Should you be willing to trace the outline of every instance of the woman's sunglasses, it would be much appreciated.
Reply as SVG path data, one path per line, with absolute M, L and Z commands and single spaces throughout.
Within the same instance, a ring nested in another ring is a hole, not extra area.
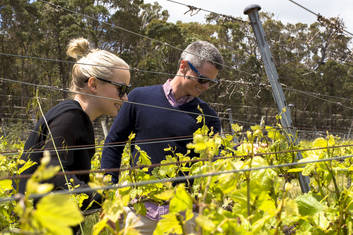
M 213 83 L 218 84 L 218 80 L 216 79 L 211 79 L 203 75 L 188 61 L 187 62 L 188 64 L 192 71 L 193 71 L 197 74 L 197 78 L 195 78 L 200 84 L 204 84 L 212 82 Z
M 95 77 L 95 78 L 104 82 L 110 83 L 111 84 L 117 87 L 119 94 L 119 98 L 122 98 L 126 93 L 127 95 L 130 89 L 131 85 L 129 85 L 121 83 L 116 82 L 101 78 L 97 77 Z

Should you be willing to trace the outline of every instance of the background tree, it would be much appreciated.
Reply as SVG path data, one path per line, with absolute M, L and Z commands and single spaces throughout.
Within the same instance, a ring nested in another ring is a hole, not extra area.
M 175 74 L 181 51 L 191 42 L 197 40 L 208 40 L 219 48 L 225 60 L 226 67 L 219 75 L 221 83 L 202 95 L 203 99 L 211 103 L 221 116 L 227 118 L 226 109 L 231 107 L 234 119 L 248 126 L 259 122 L 263 116 L 267 124 L 274 124 L 277 112 L 254 35 L 249 23 L 237 18 L 225 17 L 214 14 L 207 15 L 205 24 L 196 23 L 168 22 L 169 13 L 157 3 L 145 4 L 143 0 L 10 0 L 2 0 L 0 4 L 0 49 L 2 53 L 60 60 L 62 62 L 0 55 L 0 75 L 5 78 L 38 84 L 68 88 L 72 64 L 65 61 L 73 61 L 64 54 L 69 40 L 76 37 L 84 37 L 89 39 L 95 47 L 105 49 L 117 54 L 138 70 L 131 71 L 133 87 L 162 83 Z M 329 19 L 319 18 L 317 22 L 310 25 L 300 23 L 294 24 L 286 24 L 274 19 L 273 14 L 261 13 L 260 15 L 279 75 L 280 81 L 284 87 L 287 102 L 293 104 L 293 119 L 296 126 L 302 128 L 340 130 L 347 131 L 353 118 L 352 104 L 353 98 L 353 64 L 350 46 L 351 38 L 342 33 L 343 24 L 340 19 L 334 18 Z M 31 106 L 35 91 L 33 87 L 6 82 L 2 82 L 0 90 L 2 97 L 7 97 L 0 100 L 2 126 L 6 126 L 10 117 L 14 118 L 36 119 L 36 109 Z M 67 98 L 67 93 L 41 89 L 39 95 L 46 110 L 60 99 Z M 224 123 L 224 129 L 229 131 L 228 123 Z M 302 91 L 309 91 L 315 93 L 306 93 Z M 22 108 L 28 106 L 27 111 Z

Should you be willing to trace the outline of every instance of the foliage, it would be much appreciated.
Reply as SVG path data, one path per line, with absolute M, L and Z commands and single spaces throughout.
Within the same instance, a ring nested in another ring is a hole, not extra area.
M 310 234 L 327 233 L 340 231 L 344 234 L 350 233 L 352 224 L 350 207 L 353 201 L 350 185 L 342 185 L 351 177 L 349 173 L 350 165 L 350 158 L 340 161 L 329 161 L 302 165 L 292 168 L 286 167 L 249 171 L 233 174 L 223 174 L 211 177 L 195 178 L 192 185 L 187 181 L 172 189 L 170 183 L 156 184 L 139 187 L 130 187 L 118 190 L 120 196 L 124 198 L 121 202 L 127 203 L 133 199 L 136 201 L 135 208 L 139 213 L 144 214 L 140 201 L 153 200 L 158 203 L 169 201 L 170 211 L 158 224 L 155 234 L 168 233 L 183 234 L 186 221 L 193 219 L 197 222 L 196 231 L 205 234 L 248 234 L 252 233 L 271 234 L 291 234 L 296 232 Z M 292 146 L 288 144 L 284 133 L 277 129 L 266 127 L 254 126 L 241 141 L 240 145 L 235 147 L 232 136 L 219 137 L 205 126 L 194 133 L 194 140 L 188 147 L 198 153 L 201 161 L 191 164 L 183 162 L 190 159 L 186 156 L 172 151 L 173 155 L 167 155 L 164 163 L 176 162 L 176 165 L 167 165 L 154 168 L 152 175 L 148 174 L 147 168 L 142 167 L 121 174 L 120 185 L 154 179 L 171 178 L 178 176 L 181 172 L 196 176 L 200 174 L 215 172 L 237 170 L 282 164 L 294 161 Z M 331 135 L 324 138 L 319 138 L 309 143 L 302 143 L 294 148 L 315 148 L 303 153 L 304 158 L 302 162 L 312 160 L 352 154 L 353 148 L 349 147 L 329 148 L 343 143 Z M 298 182 L 296 179 L 298 170 L 311 177 L 311 193 L 300 195 Z M 130 156 L 129 148 L 125 148 L 123 163 L 128 165 L 135 156 Z M 144 158 L 138 160 L 144 167 L 147 159 L 143 153 Z M 218 159 L 217 156 L 232 157 L 231 159 Z M 234 130 L 242 130 L 238 126 L 234 126 Z M 124 213 L 122 208 L 119 213 Z
M 334 147 L 339 145 L 352 144 L 329 134 L 308 142 L 301 142 L 297 147 L 287 141 L 287 134 L 279 129 L 267 126 L 253 126 L 244 133 L 239 125 L 232 125 L 235 134 L 221 136 L 204 127 L 196 131 L 188 147 L 199 155 L 198 162 L 190 163 L 189 153 L 181 154 L 170 147 L 162 166 L 151 168 L 149 156 L 137 147 L 140 158 L 131 155 L 128 142 L 123 155 L 122 168 L 131 166 L 131 162 L 143 167 L 121 172 L 119 186 L 146 181 L 229 171 L 239 172 L 185 180 L 174 187 L 171 182 L 126 187 L 115 190 L 99 191 L 105 198 L 101 215 L 93 228 L 93 234 L 98 234 L 105 230 L 115 234 L 135 234 L 134 226 L 123 220 L 126 216 L 125 208 L 134 200 L 133 208 L 143 215 L 146 211 L 143 202 L 149 199 L 161 204 L 169 202 L 170 212 L 159 222 L 156 233 L 185 233 L 184 227 L 187 221 L 194 220 L 197 225 L 195 232 L 205 234 L 333 234 L 353 234 L 352 179 L 352 158 L 336 161 L 327 161 L 305 164 L 306 161 L 329 159 L 336 156 L 347 156 L 353 153 L 353 147 Z M 259 122 L 259 117 L 266 116 L 267 124 L 276 121 L 267 118 L 277 112 L 270 108 L 273 102 L 271 92 L 265 85 L 267 81 L 253 34 L 249 24 L 211 14 L 207 15 L 207 24 L 168 22 L 169 13 L 156 4 L 146 4 L 138 0 L 111 1 L 81 0 L 47 0 L 60 7 L 54 7 L 42 1 L 4 0 L 0 2 L 0 52 L 63 60 L 70 60 L 65 54 L 65 49 L 70 39 L 83 36 L 89 39 L 94 46 L 109 50 L 119 55 L 133 67 L 146 70 L 175 73 L 180 51 L 167 45 L 182 49 L 191 42 L 198 39 L 210 41 L 219 48 L 225 59 L 225 63 L 235 69 L 225 68 L 219 75 L 221 83 L 201 96 L 206 101 L 215 101 L 221 105 L 217 111 L 239 104 L 233 111 L 233 119 Z M 293 117 L 295 126 L 317 128 L 330 127 L 334 129 L 351 125 L 352 109 L 344 108 L 352 106 L 353 73 L 350 47 L 351 39 L 338 30 L 322 22 L 311 24 L 285 24 L 275 20 L 272 14 L 262 13 L 261 18 L 279 75 L 281 83 L 286 85 L 287 102 L 294 104 Z M 82 219 L 76 204 L 83 199 L 57 195 L 49 195 L 38 201 L 35 207 L 29 195 L 50 192 L 53 186 L 39 182 L 55 174 L 57 169 L 45 167 L 45 158 L 43 164 L 29 182 L 26 195 L 16 202 L 11 201 L 0 204 L 0 229 L 4 232 L 10 231 L 53 233 L 71 233 L 69 227 L 80 223 Z M 69 86 L 71 63 L 55 62 L 0 56 L 0 76 L 10 79 L 65 88 Z M 0 99 L 0 105 L 11 107 L 0 111 L 0 118 L 36 117 L 36 109 L 31 106 L 32 88 L 3 82 L 0 90 L 2 94 L 15 96 L 21 94 L 20 99 Z M 15 175 L 33 163 L 27 162 L 21 170 L 17 167 L 25 163 L 19 159 L 20 153 L 11 157 L 0 155 L 0 176 Z M 169 77 L 143 72 L 132 72 L 134 87 L 160 83 Z M 2 119 L 2 131 L 7 137 L 0 138 L 0 150 L 4 152 L 16 149 L 23 149 L 23 145 L 8 140 L 19 130 L 5 130 L 5 124 Z M 250 168 L 263 167 L 294 162 L 297 158 L 295 150 L 308 148 L 317 149 L 302 152 L 303 158 L 298 166 L 245 171 Z M 40 95 L 46 99 L 46 107 L 50 107 L 67 94 L 43 89 Z M 297 178 L 299 172 L 310 177 L 311 192 L 301 195 Z M 328 96 L 334 102 L 328 102 L 291 91 L 291 87 L 296 89 L 311 91 Z M 108 185 L 109 179 L 101 174 L 90 174 L 91 187 Z M 0 183 L 0 197 L 13 196 L 11 181 L 3 179 Z M 93 170 L 100 167 L 100 152 L 92 160 Z M 27 107 L 25 112 L 16 110 L 16 106 Z M 139 37 L 128 30 L 143 35 Z M 236 136 L 238 144 L 233 143 Z M 346 97 L 339 100 L 336 96 Z
M 132 71 L 132 84 L 136 87 L 162 83 L 176 72 L 180 51 L 193 41 L 204 40 L 214 43 L 220 50 L 225 60 L 226 67 L 219 75 L 221 83 L 201 96 L 204 100 L 219 104 L 215 109 L 222 112 L 231 106 L 234 119 L 258 122 L 262 116 L 266 116 L 266 122 L 273 124 L 276 111 L 273 107 L 273 101 L 270 88 L 263 85 L 268 83 L 251 26 L 247 23 L 213 14 L 207 15 L 207 24 L 175 22 L 168 22 L 169 13 L 157 3 L 146 5 L 143 1 L 129 0 L 120 1 L 104 0 L 58 0 L 38 1 L 13 1 L 5 0 L 0 2 L 0 38 L 1 52 L 61 60 L 71 60 L 64 53 L 70 39 L 77 37 L 84 37 L 89 39 L 95 47 L 103 48 L 119 55 L 133 68 L 139 68 L 140 72 Z M 294 105 L 293 118 L 295 126 L 334 130 L 339 131 L 344 126 L 350 126 L 353 114 L 351 109 L 344 108 L 352 106 L 352 72 L 351 39 L 336 28 L 325 22 L 317 22 L 310 25 L 300 23 L 294 24 L 285 24 L 274 19 L 273 14 L 261 13 L 260 15 L 279 75 L 280 82 L 286 85 L 287 102 Z M 0 55 L 0 75 L 5 78 L 64 88 L 69 86 L 71 64 L 64 62 L 52 62 L 33 59 L 23 59 Z M 1 99 L 0 106 L 10 106 L 3 111 L 1 117 L 10 118 L 18 118 L 17 114 L 29 118 L 35 118 L 36 108 L 28 108 L 25 113 L 15 107 L 26 107 L 34 93 L 33 88 L 5 82 L 1 87 L 1 94 L 12 95 L 7 99 Z M 46 98 L 45 109 L 52 106 L 61 98 L 66 97 L 66 93 L 42 89 L 39 96 Z M 295 92 L 289 88 L 313 92 L 330 97 L 331 102 L 324 102 L 316 96 L 309 96 L 302 93 Z M 142 71 L 161 71 L 172 75 L 160 75 Z M 339 24 L 340 20 L 332 17 L 331 21 Z M 19 93 L 23 97 L 15 98 Z
M 47 234 L 72 234 L 72 231 L 70 227 L 78 224 L 82 222 L 83 218 L 75 201 L 70 195 L 50 194 L 39 199 L 39 201 L 35 202 L 30 197 L 37 194 L 44 194 L 48 193 L 53 189 L 53 185 L 48 183 L 42 183 L 40 182 L 51 178 L 59 171 L 60 167 L 58 166 L 47 166 L 50 160 L 50 153 L 45 152 L 40 165 L 28 181 L 26 185 L 26 193 L 23 198 L 22 196 L 14 209 L 19 218 L 19 226 L 21 233 L 32 232 L 39 232 Z
M 137 234 L 132 224 L 125 220 L 127 206 L 133 206 L 139 215 L 147 213 L 143 202 L 152 201 L 162 204 L 169 203 L 170 211 L 159 221 L 155 234 L 169 233 L 184 234 L 187 221 L 194 221 L 196 225 L 196 232 L 204 234 L 249 234 L 254 233 L 269 234 L 290 234 L 297 233 L 316 234 L 340 231 L 344 234 L 352 233 L 353 196 L 351 182 L 351 157 L 340 161 L 325 161 L 305 164 L 306 161 L 327 159 L 339 156 L 345 156 L 353 154 L 353 147 L 341 147 L 337 145 L 349 145 L 353 143 L 342 141 L 332 135 L 309 142 L 301 142 L 297 147 L 287 143 L 286 133 L 277 128 L 254 126 L 242 136 L 242 126 L 232 125 L 236 135 L 221 135 L 215 134 L 205 126 L 196 131 L 188 148 L 199 154 L 190 164 L 188 153 L 183 155 L 170 148 L 164 150 L 169 153 L 161 166 L 150 168 L 151 163 L 148 155 L 136 146 L 140 157 L 131 155 L 130 145 L 134 138 L 133 133 L 123 153 L 122 168 L 129 167 L 132 162 L 141 167 L 137 167 L 120 172 L 119 185 L 183 176 L 196 176 L 194 180 L 186 179 L 175 186 L 170 182 L 124 187 L 117 190 L 99 191 L 105 197 L 100 218 L 92 226 L 92 234 L 99 234 L 106 230 L 114 234 Z M 54 234 L 72 232 L 69 227 L 82 221 L 82 217 L 78 211 L 77 203 L 72 197 L 54 194 L 43 197 L 34 207 L 29 195 L 50 192 L 53 187 L 49 184 L 39 182 L 56 174 L 58 168 L 46 167 L 47 161 L 46 156 L 35 173 L 28 182 L 26 196 L 17 202 L 1 203 L 2 230 L 37 231 Z M 303 152 L 302 164 L 293 167 L 284 167 L 246 171 L 250 168 L 266 167 L 295 161 L 296 157 L 293 149 L 311 149 Z M 310 177 L 311 192 L 301 195 L 297 178 L 298 172 Z M 110 180 L 101 174 L 92 173 L 90 187 L 106 186 Z M 10 196 L 11 182 L 5 180 L 0 183 L 2 197 Z M 226 173 L 209 177 L 196 177 L 202 174 L 222 172 Z M 92 160 L 92 164 L 98 166 L 100 153 Z M 10 212 L 12 207 L 20 219 L 18 221 Z M 10 167 L 17 163 L 2 162 Z M 235 136 L 240 144 L 233 143 Z M 203 122 L 202 115 L 196 121 Z M 240 171 L 237 173 L 228 173 L 231 171 Z M 13 169 L 13 173 L 19 172 Z
M 155 234 L 168 233 L 183 234 L 185 222 L 193 218 L 197 224 L 197 230 L 203 234 L 248 234 L 256 232 L 266 234 L 270 233 L 277 234 L 281 233 L 290 234 L 294 232 L 312 234 L 340 231 L 344 234 L 351 232 L 351 213 L 350 208 L 352 203 L 351 192 L 351 186 L 342 184 L 352 177 L 349 173 L 350 165 L 350 158 L 342 161 L 331 161 L 308 164 L 294 168 L 285 167 L 259 170 L 234 174 L 223 174 L 212 177 L 205 177 L 194 179 L 192 186 L 187 182 L 172 189 L 170 183 L 156 184 L 139 187 L 132 187 L 118 190 L 119 195 L 125 195 L 121 201 L 127 204 L 132 198 L 136 200 L 135 209 L 143 214 L 143 209 L 140 202 L 151 199 L 158 203 L 170 201 L 170 212 L 158 224 Z M 164 163 L 176 162 L 178 164 L 156 167 L 149 176 L 147 169 L 142 167 L 122 174 L 119 185 L 164 177 L 171 178 L 178 176 L 180 172 L 186 172 L 190 175 L 196 175 L 213 172 L 237 170 L 282 164 L 294 161 L 292 146 L 288 144 L 285 135 L 280 130 L 269 127 L 254 126 L 241 141 L 241 145 L 235 147 L 232 136 L 221 137 L 214 134 L 205 126 L 194 133 L 194 140 L 188 146 L 200 154 L 200 161 L 192 164 L 184 163 L 185 159 L 190 160 L 187 156 L 172 151 L 173 155 L 167 155 Z M 343 143 L 333 136 L 329 135 L 325 138 L 319 138 L 309 143 L 302 143 L 295 148 L 315 148 L 303 153 L 304 158 L 302 162 L 312 160 L 352 154 L 353 147 L 329 148 Z M 298 182 L 295 177 L 298 171 L 311 176 L 311 193 L 300 195 Z M 130 156 L 129 148 L 125 148 L 123 164 L 127 164 L 136 156 Z M 217 159 L 219 148 L 221 156 L 235 158 L 229 159 Z M 143 159 L 139 159 L 140 163 L 145 166 L 147 158 L 143 153 Z M 242 130 L 238 126 L 234 126 L 234 130 Z
M 25 163 L 24 161 L 20 159 L 21 154 L 10 155 L 8 156 L 0 154 L 0 176 L 4 176 L 17 174 L 28 167 L 29 167 L 33 164 L 30 161 Z M 10 201 L 6 202 L 0 204 L 0 228 L 1 230 L 14 227 L 16 221 L 16 217 L 13 212 L 16 205 L 16 203 Z M 23 149 L 23 143 L 15 143 L 11 144 L 12 141 L 2 136 L 0 138 L 0 152 L 6 152 L 10 150 L 14 150 Z M 11 196 L 15 193 L 12 190 L 12 180 L 2 180 L 0 183 L 0 197 L 6 197 Z M 23 165 L 23 167 L 19 169 L 18 166 Z

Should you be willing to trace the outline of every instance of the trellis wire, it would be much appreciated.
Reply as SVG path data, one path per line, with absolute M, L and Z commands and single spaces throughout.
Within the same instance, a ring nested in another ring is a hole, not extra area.
M 172 48 L 179 51 L 184 51 L 184 50 L 166 42 L 161 41 L 147 36 L 127 29 L 121 26 L 115 25 L 105 22 L 103 22 L 99 20 L 94 17 L 75 11 L 49 2 L 44 0 L 37 0 L 39 1 L 47 4 L 58 9 L 62 9 L 71 13 L 85 17 L 95 21 L 109 26 L 113 29 L 117 28 L 118 29 L 134 35 L 137 36 L 147 39 Z M 213 61 L 212 62 L 212 63 L 221 65 L 226 68 L 232 69 L 233 70 L 251 75 L 249 72 L 238 70 L 231 66 L 225 64 L 221 64 L 217 62 Z M 193 53 L 187 52 L 188 53 L 202 58 L 202 56 Z
M 36 84 L 28 82 L 14 80 L 1 77 L 0 76 L 0 80 L 2 80 L 8 82 L 18 83 L 23 84 L 28 86 L 32 86 L 40 88 L 49 89 L 65 92 L 70 93 L 85 95 L 100 98 L 122 102 L 120 99 L 117 99 L 103 96 L 99 96 L 82 92 L 74 91 L 73 91 L 66 89 L 56 87 L 47 85 Z M 202 114 L 188 111 L 179 110 L 171 108 L 164 107 L 153 105 L 129 101 L 123 101 L 127 103 L 128 103 L 136 105 L 146 106 L 148 107 L 161 109 L 175 112 L 179 112 L 184 113 L 196 115 L 200 115 Z M 203 114 L 204 117 L 218 118 L 221 120 L 228 120 L 228 118 L 215 116 L 206 114 Z M 233 120 L 236 122 L 245 124 L 256 125 L 257 123 L 238 120 Z M 353 109 L 353 108 L 344 106 L 345 107 L 351 109 Z
M 189 11 L 197 10 L 198 11 L 202 11 L 214 14 L 225 18 L 232 19 L 232 20 L 244 23 L 246 23 L 246 21 L 239 19 L 236 18 L 230 15 L 226 15 L 221 13 L 219 13 L 209 10 L 198 7 L 192 5 L 186 4 L 173 0 L 165 0 L 176 4 L 185 6 L 189 8 Z M 324 17 L 320 14 L 315 12 L 292 0 L 288 0 L 291 2 L 309 12 L 317 17 Z M 350 32 L 344 29 L 341 30 L 344 31 L 344 32 L 352 36 L 353 36 L 353 33 Z M 186 14 L 185 12 L 184 14 Z
M 305 94 L 305 95 L 313 97 L 329 103 L 335 104 L 343 107 L 350 110 L 353 110 L 353 107 L 343 105 L 342 103 L 335 101 L 333 101 L 326 99 L 320 97 L 314 93 L 303 91 L 292 88 L 285 88 L 286 90 L 290 90 L 295 92 Z
M 44 1 L 43 1 L 41 2 L 45 2 L 49 4 L 53 5 L 55 5 L 48 2 Z M 352 108 L 344 106 L 342 106 L 350 109 L 352 109 Z M 143 36 L 145 35 L 138 34 L 136 35 Z M 148 38 L 148 39 L 153 40 L 155 39 Z M 133 103 L 138 105 L 140 104 L 137 103 Z M 55 7 L 59 7 L 61 6 L 57 6 Z M 326 101 L 330 102 L 327 100 L 326 100 Z M 63 8 L 62 6 L 61 8 Z M 163 43 L 162 41 L 161 43 Z M 165 74 L 164 72 L 163 74 Z M 142 105 L 141 103 L 140 105 Z M 145 105 L 144 103 L 143 105 Z M 196 114 L 195 112 L 194 114 Z M 64 7 L 64 9 L 65 9 L 65 8 Z M 66 10 L 67 10 L 67 9 L 66 8 Z M 76 13 L 77 13 L 77 12 L 76 11 Z M 78 12 L 78 14 L 79 14 L 79 13 Z M 217 14 L 217 13 L 216 12 L 216 14 Z M 81 15 L 82 15 L 82 14 L 81 13 Z M 86 17 L 87 17 L 87 16 L 86 15 Z M 131 32 L 130 31 L 130 33 L 131 33 Z M 165 44 L 165 43 L 164 42 L 164 44 Z M 57 61 L 58 63 L 58 60 Z M 140 71 L 141 71 L 141 70 L 140 69 Z M 317 98 L 317 97 L 316 96 L 316 98 Z M 151 107 L 152 107 L 152 106 L 151 105 Z M 155 107 L 154 106 L 154 108 L 155 108 Z M 210 115 L 209 114 L 209 116 L 210 116 Z M 213 116 L 212 115 L 212 117 L 213 117 Z
M 129 101 L 123 101 L 119 99 L 102 96 L 95 95 L 83 92 L 73 91 L 66 89 L 45 85 L 36 84 L 28 82 L 14 80 L 1 77 L 0 76 L 0 80 L 2 80 L 8 82 L 18 83 L 23 84 L 28 86 L 32 86 L 40 88 L 49 89 L 65 92 L 69 93 L 85 95 L 98 98 L 102 98 L 110 100 L 117 101 L 122 103 L 125 102 L 131 104 L 138 105 L 165 110 L 189 114 L 197 115 L 201 115 L 206 117 L 217 118 L 227 120 L 229 119 L 216 116 L 205 114 L 198 113 L 187 111 L 170 108 L 154 105 L 141 103 Z M 243 121 L 235 120 L 236 121 L 240 123 L 255 124 L 257 123 L 252 123 Z
M 90 145 L 78 146 L 76 145 L 75 147 L 71 146 L 56 149 L 60 152 L 67 151 L 72 151 L 90 149 L 100 148 L 121 147 L 126 146 L 124 145 L 128 142 L 126 141 L 123 141 L 119 142 L 111 143 L 108 145 Z M 165 140 L 158 140 L 153 141 L 153 139 L 142 140 L 137 142 L 132 143 L 132 145 L 139 145 L 152 144 L 168 142 L 173 141 L 185 141 L 194 139 L 192 137 L 186 138 L 176 138 L 171 137 L 169 138 L 160 138 Z M 51 152 L 56 150 L 53 149 L 48 149 L 44 150 L 24 151 L 21 153 L 27 154 L 32 153 L 42 153 L 46 151 Z M 20 152 L 11 151 L 8 152 L 0 152 L 0 154 L 5 156 L 14 155 L 18 154 Z M 115 144 L 118 143 L 120 144 Z
M 227 15 L 219 13 L 205 9 L 197 7 L 192 5 L 186 4 L 172 0 L 166 0 L 166 1 L 181 5 L 185 6 L 189 8 L 189 11 L 197 10 L 198 11 L 202 11 L 214 14 L 229 19 L 243 23 L 247 23 L 246 21 L 239 19 L 236 18 L 230 15 Z M 185 12 L 184 14 L 186 14 Z
M 129 187 L 137 187 L 152 184 L 171 182 L 187 180 L 208 177 L 216 176 L 226 174 L 232 174 L 248 172 L 262 170 L 279 168 L 295 166 L 300 165 L 330 161 L 341 161 L 353 157 L 353 155 L 343 156 L 330 158 L 299 162 L 288 163 L 284 164 L 272 165 L 258 167 L 242 169 L 214 172 L 196 175 L 175 177 L 173 178 L 167 178 L 156 180 L 143 181 L 139 182 L 120 185 L 114 185 L 101 187 L 87 188 L 79 188 L 72 191 L 62 190 L 55 191 L 50 193 L 42 194 L 33 194 L 29 196 L 29 198 L 38 199 L 50 194 L 54 195 L 55 194 L 77 194 L 82 193 L 95 192 L 99 190 L 104 190 L 117 189 Z M 0 198 L 0 203 L 18 200 L 22 197 L 14 197 Z
M 48 58 L 42 57 L 22 55 L 7 53 L 0 52 L 0 55 L 5 56 L 17 57 L 19 58 L 34 59 L 52 62 L 57 62 L 74 64 L 94 66 L 97 67 L 102 67 L 118 69 L 144 73 L 149 73 L 163 75 L 174 76 L 178 76 L 178 74 L 170 73 L 163 72 L 159 71 L 144 70 L 136 68 L 125 68 L 113 66 L 107 66 L 94 64 L 84 63 L 80 63 L 72 61 L 66 60 Z M 353 110 L 353 108 L 348 106 L 346 106 L 339 102 L 326 99 L 317 96 L 328 96 L 312 92 L 306 91 L 302 91 L 297 89 L 291 88 L 284 84 L 281 84 L 285 87 L 283 89 L 299 93 L 325 101 L 329 103 L 332 103 L 343 107 L 348 109 Z M 265 84 L 261 83 L 257 84 L 256 83 L 246 82 L 242 80 L 237 80 L 231 81 L 233 80 L 220 79 L 220 82 L 225 83 L 234 83 L 244 85 L 252 85 L 268 87 L 270 86 L 269 84 Z M 329 96 L 327 97 L 335 98 L 343 100 L 349 100 L 349 99 L 341 97 L 335 96 Z M 194 78 L 198 78 L 196 77 L 190 76 L 190 77 Z
M 315 12 L 311 10 L 306 7 L 305 7 L 302 5 L 292 0 L 288 0 L 291 2 L 307 11 L 319 18 L 320 17 L 324 17 L 320 14 L 316 13 Z M 350 32 L 344 29 L 341 30 L 348 34 L 352 36 L 353 36 L 353 33 Z
M 55 175 L 76 175 L 92 173 L 101 173 L 114 172 L 118 172 L 136 169 L 141 168 L 153 168 L 163 166 L 174 165 L 188 163 L 192 163 L 206 161 L 211 160 L 207 158 L 202 158 L 200 159 L 194 159 L 182 161 L 163 163 L 156 163 L 149 165 L 139 165 L 130 167 L 122 168 L 114 168 L 95 170 L 79 170 L 71 171 L 59 172 Z M 222 157 L 213 157 L 212 161 L 229 159 L 238 158 L 245 158 L 255 156 L 262 156 L 278 154 L 292 153 L 310 151 L 324 150 L 350 147 L 353 147 L 353 143 L 348 145 L 330 146 L 323 147 L 319 147 L 302 149 L 295 149 L 285 150 L 273 152 L 258 153 L 242 155 L 237 155 Z M 0 180 L 10 179 L 12 180 L 16 179 L 29 178 L 33 175 L 32 174 L 22 175 L 8 176 L 0 177 Z M 102 146 L 105 147 L 112 147 L 110 146 Z
M 94 191 L 98 190 L 113 189 L 123 188 L 124 187 L 141 186 L 149 184 L 158 183 L 170 182 L 188 179 L 194 179 L 204 177 L 216 176 L 221 174 L 238 173 L 250 171 L 267 169 L 281 167 L 285 167 L 292 166 L 300 164 L 306 164 L 325 161 L 342 160 L 352 157 L 352 155 L 348 156 L 336 157 L 335 158 L 329 159 L 323 159 L 298 163 L 291 163 L 276 165 L 245 169 L 228 171 L 216 172 L 198 175 L 191 176 L 170 178 L 170 179 L 155 180 L 136 183 L 124 185 L 119 185 L 107 187 L 105 187 L 95 188 L 89 189 Z M 65 194 L 80 193 L 80 190 L 84 190 L 81 192 L 88 192 L 90 191 L 85 191 L 85 189 L 78 189 L 76 190 L 71 192 L 67 191 L 57 191 L 53 193 L 56 194 Z M 39 198 L 43 196 L 45 196 L 45 194 L 41 194 L 37 195 L 33 195 L 32 199 L 33 198 Z M 353 109 L 353 108 L 345 106 L 341 105 L 346 108 Z M 0 202 L 3 202 L 3 199 L 1 199 Z M 328 102 L 330 101 L 323 99 L 324 100 Z M 289 0 L 289 1 L 294 2 L 294 1 Z

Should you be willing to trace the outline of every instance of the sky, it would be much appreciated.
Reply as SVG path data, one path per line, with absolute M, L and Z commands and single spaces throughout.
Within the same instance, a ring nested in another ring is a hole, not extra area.
M 257 4 L 261 6 L 261 11 L 273 13 L 276 20 L 280 20 L 284 23 L 303 23 L 310 24 L 316 22 L 316 16 L 291 2 L 288 0 L 256 0 L 252 1 L 244 0 L 175 0 L 175 1 L 200 8 L 236 17 L 240 17 L 244 20 L 248 20 L 247 16 L 243 14 L 244 9 L 251 4 Z M 314 12 L 328 18 L 331 17 L 340 17 L 344 22 L 346 30 L 353 34 L 353 0 L 293 0 L 296 2 Z M 185 6 L 163 0 L 146 0 L 143 2 L 148 3 L 158 2 L 164 9 L 168 10 L 170 16 L 169 21 L 174 22 L 178 20 L 185 22 L 197 22 L 204 23 L 206 13 L 201 11 L 192 17 L 189 13 L 183 14 L 189 9 Z

